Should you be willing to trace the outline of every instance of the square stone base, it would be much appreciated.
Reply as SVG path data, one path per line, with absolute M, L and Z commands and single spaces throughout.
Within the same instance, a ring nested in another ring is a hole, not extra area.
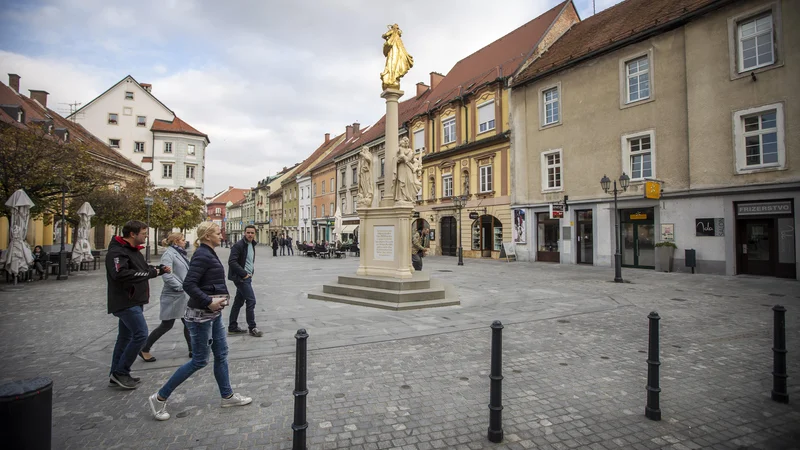
M 360 221 L 360 264 L 356 273 L 360 276 L 386 277 L 400 279 L 411 279 L 413 270 L 411 263 L 411 222 L 413 211 L 413 205 L 395 205 L 370 208 L 362 208 L 358 210 Z

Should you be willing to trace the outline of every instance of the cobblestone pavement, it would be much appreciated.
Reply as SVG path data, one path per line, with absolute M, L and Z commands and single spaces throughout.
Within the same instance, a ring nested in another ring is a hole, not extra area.
M 394 312 L 306 299 L 306 293 L 342 274 L 355 273 L 357 258 L 320 260 L 303 257 L 271 257 L 267 248 L 259 248 L 254 286 L 258 298 L 257 319 L 264 338 L 230 337 L 231 377 L 235 390 L 254 397 L 253 405 L 221 410 L 211 368 L 196 373 L 169 400 L 170 421 L 158 422 L 151 417 L 145 400 L 188 358 L 180 329 L 171 330 L 151 349 L 158 361 L 133 365 L 143 384 L 135 392 L 108 388 L 106 375 L 116 333 L 116 319 L 105 313 L 105 273 L 101 270 L 73 275 L 68 281 L 33 282 L 19 289 L 5 285 L 0 291 L 0 336 L 6 344 L 0 348 L 0 382 L 42 375 L 53 378 L 53 448 L 100 448 L 163 449 L 292 448 L 295 330 L 309 330 L 308 448 L 313 449 L 504 449 L 727 448 L 800 449 L 800 327 L 800 290 L 796 281 L 767 278 L 674 274 L 628 269 L 622 273 L 631 283 L 612 283 L 613 269 L 591 267 L 467 259 L 461 268 L 449 257 L 425 257 L 425 271 L 456 288 L 462 305 L 414 311 Z M 503 412 L 504 442 L 495 445 L 487 441 L 491 321 L 503 321 Z M 790 405 L 772 402 L 772 310 L 774 304 L 786 305 Z M 644 418 L 649 311 L 661 314 L 661 422 Z M 162 284 L 159 278 L 151 282 L 152 301 L 144 313 L 152 330 L 158 323 L 158 297 Z

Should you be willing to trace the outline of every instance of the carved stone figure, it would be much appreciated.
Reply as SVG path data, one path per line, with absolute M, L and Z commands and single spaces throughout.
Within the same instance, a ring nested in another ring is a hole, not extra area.
M 385 41 L 383 47 L 383 53 L 386 58 L 385 67 L 383 71 L 380 75 L 383 89 L 391 88 L 396 89 L 400 89 L 400 80 L 408 71 L 413 65 L 413 57 L 408 54 L 401 39 L 402 32 L 397 24 L 386 26 L 390 29 L 381 36 Z
M 436 198 L 436 184 L 435 180 L 432 176 L 429 181 L 430 188 L 430 192 L 429 199 L 433 200 L 434 199 Z
M 470 195 L 469 188 L 469 176 L 468 172 L 463 172 L 462 179 L 463 177 L 463 183 L 462 194 L 468 196 Z
M 421 182 L 418 178 L 417 173 L 420 169 L 414 153 L 410 145 L 408 137 L 403 137 L 399 143 L 396 165 L 394 171 L 395 201 L 402 202 L 414 202 L 421 186 Z
M 358 206 L 365 207 L 371 207 L 372 205 L 374 193 L 373 170 L 372 169 L 373 159 L 372 155 L 367 146 L 363 146 L 360 151 L 358 190 L 357 201 Z

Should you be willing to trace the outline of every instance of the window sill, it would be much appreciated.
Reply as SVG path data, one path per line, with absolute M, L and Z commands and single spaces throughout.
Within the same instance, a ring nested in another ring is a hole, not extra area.
M 496 131 L 496 127 L 495 127 L 488 129 L 484 131 L 477 131 L 479 132 L 475 135 L 477 136 L 481 136 L 479 135 L 485 134 Z
M 541 124 L 540 123 L 539 130 L 543 130 L 556 127 L 562 125 L 562 121 L 560 121 L 552 123 L 548 124 Z
M 494 196 L 496 192 L 493 190 L 491 191 L 479 192 L 475 194 L 477 198 L 485 198 Z
M 656 101 L 654 95 L 652 95 L 648 98 L 629 102 L 621 103 L 620 108 L 621 109 L 625 109 Z
M 558 188 L 542 189 L 541 192 L 543 194 L 557 193 L 564 192 L 564 190 L 563 186 Z
M 779 171 L 784 171 L 788 169 L 784 166 L 776 165 L 770 166 L 764 166 L 741 168 L 737 168 L 735 175 L 748 175 L 750 174 L 761 173 Z
M 752 76 L 752 74 L 758 74 L 775 69 L 780 68 L 784 66 L 784 61 L 779 61 L 772 64 L 752 69 L 745 70 L 741 72 L 737 70 L 731 73 L 731 81 Z

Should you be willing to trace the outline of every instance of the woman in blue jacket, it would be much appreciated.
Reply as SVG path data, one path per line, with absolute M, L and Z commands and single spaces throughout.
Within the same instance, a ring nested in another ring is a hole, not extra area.
M 194 373 L 208 364 L 209 348 L 214 356 L 214 374 L 221 396 L 221 407 L 243 406 L 252 403 L 252 398 L 233 392 L 230 384 L 227 358 L 228 352 L 226 337 L 226 328 L 222 320 L 222 309 L 227 306 L 229 297 L 225 279 L 224 268 L 214 250 L 221 243 L 221 232 L 219 226 L 211 222 L 203 222 L 197 229 L 198 238 L 195 244 L 196 250 L 191 260 L 188 273 L 183 284 L 183 289 L 190 296 L 184 319 L 190 331 L 193 353 L 192 360 L 179 368 L 159 391 L 148 398 L 151 411 L 157 420 L 167 420 L 170 416 L 166 409 L 167 400 L 173 391 Z

